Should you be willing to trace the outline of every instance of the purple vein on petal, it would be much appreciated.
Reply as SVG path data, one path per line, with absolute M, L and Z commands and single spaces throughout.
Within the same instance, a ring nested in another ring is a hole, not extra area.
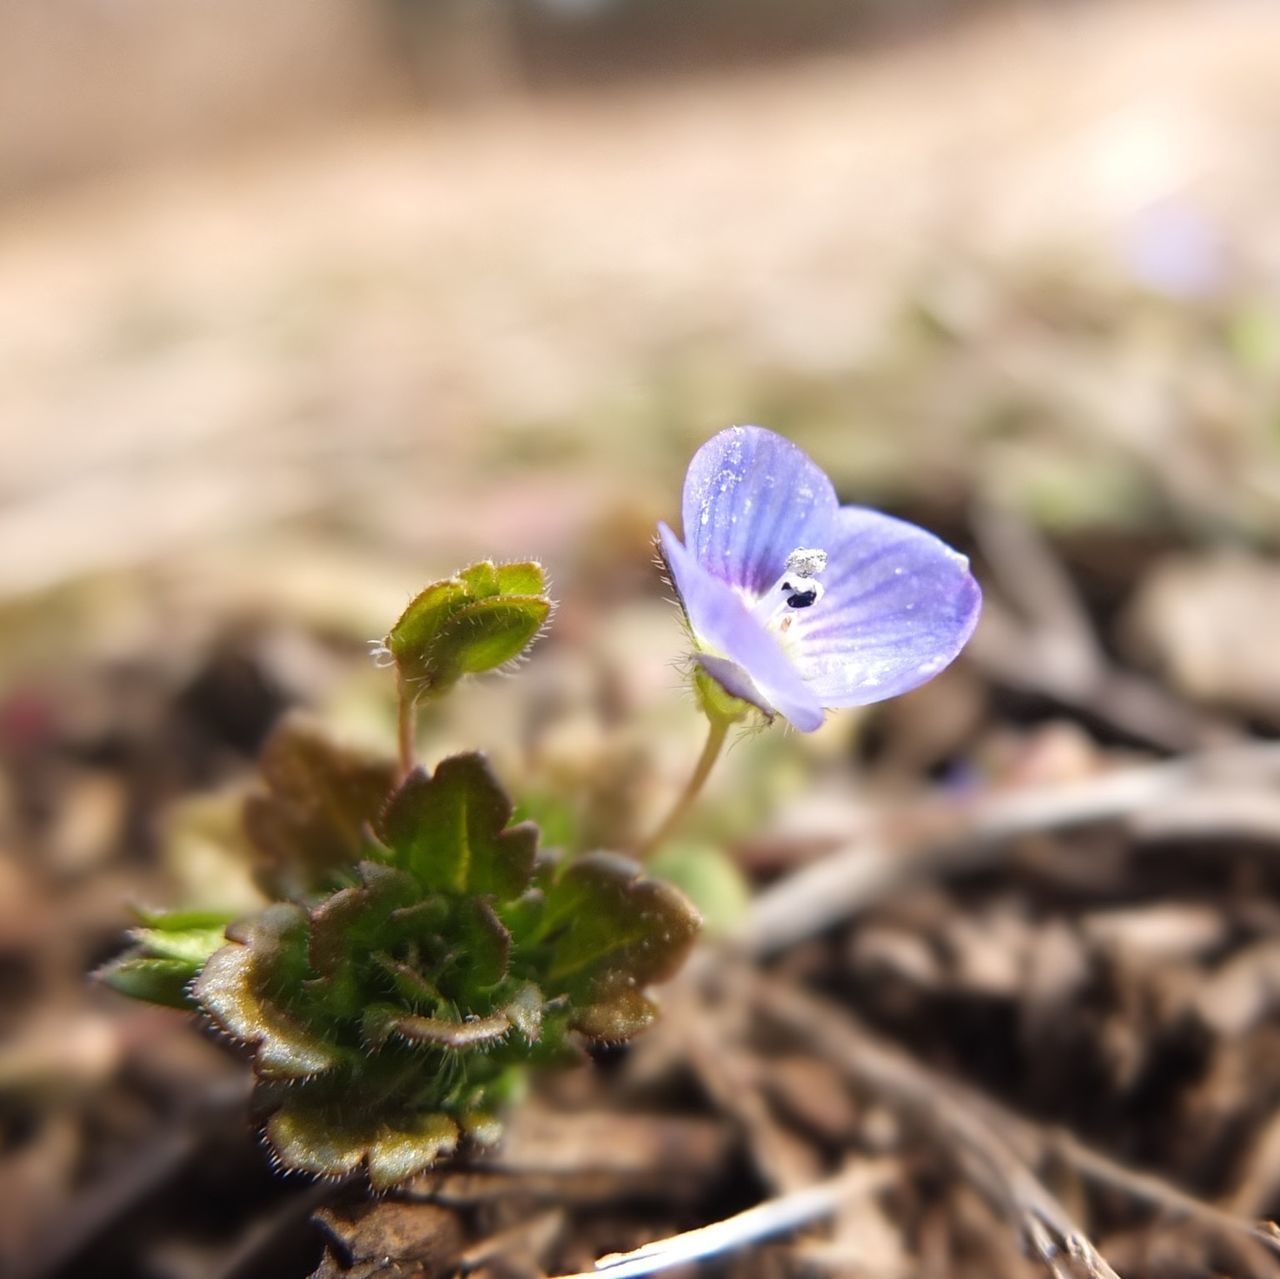
M 823 705 L 830 707 L 861 705 L 906 692 L 933 677 L 956 657 L 976 625 L 982 594 L 963 556 L 923 529 L 864 508 L 845 507 L 836 515 L 824 599 L 796 625 L 793 652 L 796 664 Z
M 664 522 L 658 525 L 662 549 L 696 641 L 741 669 L 761 695 L 760 700 L 748 698 L 768 712 L 777 711 L 802 731 L 812 731 L 823 723 L 822 707 L 771 633 L 756 618 L 733 587 L 704 569 Z M 714 664 L 709 664 L 709 674 L 716 675 Z
M 757 426 L 740 426 L 721 431 L 698 450 L 690 464 L 685 481 L 682 509 L 685 542 L 695 558 L 710 574 L 759 596 L 771 587 L 784 570 L 788 554 L 800 546 L 822 546 L 838 508 L 834 491 L 825 474 L 802 450 L 788 440 Z

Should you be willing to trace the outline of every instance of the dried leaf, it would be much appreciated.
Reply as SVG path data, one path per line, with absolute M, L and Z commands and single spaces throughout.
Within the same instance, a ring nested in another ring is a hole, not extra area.
M 462 1249 L 465 1237 L 458 1213 L 434 1204 L 384 1199 L 352 1207 L 322 1208 L 313 1218 L 350 1259 L 354 1267 L 374 1264 L 386 1275 L 404 1275 L 406 1263 L 413 1263 L 431 1273 L 441 1273 L 452 1267 Z
M 278 898 L 306 895 L 335 887 L 345 873 L 371 851 L 370 829 L 395 784 L 394 764 L 335 746 L 321 732 L 297 719 L 286 719 L 271 733 L 259 762 L 268 793 L 249 797 L 244 809 L 245 830 L 261 859 L 256 875 L 265 892 Z

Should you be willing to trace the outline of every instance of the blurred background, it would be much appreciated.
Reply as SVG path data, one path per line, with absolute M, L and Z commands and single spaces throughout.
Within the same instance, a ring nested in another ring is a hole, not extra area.
M 0 0 L 0 1267 L 31 1275 L 304 1275 L 320 1256 L 298 1188 L 272 1181 L 251 1143 L 207 1160 L 194 1100 L 242 1080 L 234 1060 L 177 1018 L 124 1005 L 83 978 L 118 947 L 131 901 L 172 904 L 203 893 L 250 905 L 248 877 L 221 848 L 228 808 L 189 797 L 242 786 L 264 733 L 285 708 L 302 704 L 374 746 L 393 740 L 391 692 L 361 656 L 422 583 L 481 557 L 544 559 L 562 604 L 554 631 L 519 680 L 476 686 L 423 726 L 425 756 L 479 744 L 531 789 L 578 788 L 581 838 L 620 847 L 651 824 L 697 751 L 699 728 L 673 667 L 681 636 L 651 559 L 653 521 L 676 516 L 683 468 L 696 445 L 729 422 L 757 422 L 793 437 L 828 470 L 843 497 L 924 522 L 975 555 L 990 603 L 972 652 L 945 679 L 877 713 L 837 716 L 813 740 L 773 733 L 734 751 L 693 834 L 765 881 L 864 818 L 869 798 L 1086 779 L 1123 764 L 1274 735 L 1280 724 L 1280 164 L 1280 8 L 1263 0 L 318 0 L 159 3 L 155 0 Z M 1226 1026 L 1208 1016 L 1230 962 L 1280 991 L 1273 853 L 1280 828 L 1264 787 L 1254 827 L 1153 873 L 1142 844 L 1088 837 L 1088 856 L 1043 838 L 1036 870 L 954 882 L 843 935 L 834 983 L 865 1013 L 930 1059 L 1250 1215 L 1280 1208 L 1280 1050 L 1272 995 Z M 1077 945 L 1079 1024 L 1066 1038 L 1097 1067 L 1088 1101 L 1065 1071 L 1028 1065 L 1065 1052 L 1020 982 L 1047 920 Z M 1142 1222 L 1102 1217 L 1135 1274 L 1163 1274 Z M 955 1247 L 950 1274 L 1022 1274 L 1019 1258 Z M 902 1226 L 901 1267 L 920 1266 L 919 1240 Z M 569 1241 L 547 1268 L 586 1262 Z

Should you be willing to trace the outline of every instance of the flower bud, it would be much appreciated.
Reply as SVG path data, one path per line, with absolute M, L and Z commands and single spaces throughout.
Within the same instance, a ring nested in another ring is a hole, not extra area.
M 519 659 L 540 632 L 550 615 L 552 603 L 547 595 L 545 572 L 537 562 L 498 565 L 485 560 L 425 588 L 408 606 L 381 645 L 393 658 L 402 680 L 415 695 L 444 693 L 464 675 L 482 673 L 507 666 Z

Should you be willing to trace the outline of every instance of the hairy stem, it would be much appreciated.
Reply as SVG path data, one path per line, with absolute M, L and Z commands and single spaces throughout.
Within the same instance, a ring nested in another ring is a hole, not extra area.
M 730 721 L 719 718 L 711 718 L 708 736 L 696 766 L 686 785 L 665 819 L 636 849 L 635 855 L 638 860 L 644 861 L 656 851 L 680 825 L 700 793 L 720 754 L 727 739 Z

